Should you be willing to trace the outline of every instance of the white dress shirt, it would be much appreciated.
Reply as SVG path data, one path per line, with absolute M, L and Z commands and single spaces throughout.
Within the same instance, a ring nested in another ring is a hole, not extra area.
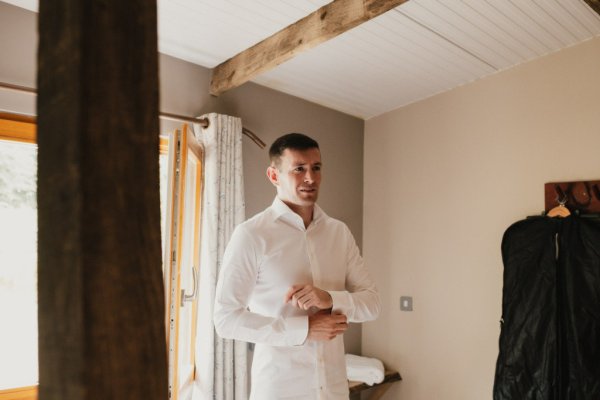
M 333 301 L 333 313 L 341 313 L 347 316 L 349 322 L 361 322 L 376 319 L 380 309 L 380 300 L 375 286 L 365 266 L 353 237 L 345 224 L 328 216 L 316 205 L 310 225 L 305 228 L 302 218 L 277 198 L 270 207 L 236 227 L 225 252 L 216 291 L 214 319 L 217 332 L 221 337 L 256 343 L 252 367 L 251 400 L 303 399 L 349 399 L 342 334 L 330 341 L 307 341 L 309 312 L 284 303 L 284 295 L 293 284 L 311 284 L 329 292 Z

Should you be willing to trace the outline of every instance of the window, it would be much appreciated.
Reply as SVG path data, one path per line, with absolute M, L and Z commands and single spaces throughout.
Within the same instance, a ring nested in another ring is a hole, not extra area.
M 36 190 L 37 148 L 35 144 L 35 125 L 30 121 L 8 119 L 8 116 L 0 115 L 0 316 L 2 320 L 2 338 L 0 342 L 0 399 L 37 399 L 38 366 L 37 315 L 37 213 Z
M 33 120 L 23 121 L 0 113 L 0 316 L 3 320 L 0 347 L 0 400 L 16 399 L 25 400 L 37 400 L 38 369 L 37 312 L 37 214 L 36 193 L 37 147 Z M 202 181 L 202 148 L 185 125 L 168 137 L 161 137 L 159 154 L 162 241 L 166 312 L 165 321 L 169 358 L 169 375 L 170 399 L 185 399 L 191 389 L 195 375 L 195 350 L 197 298 Z
M 202 148 L 185 124 L 182 129 L 170 134 L 168 156 L 160 166 L 167 169 L 167 173 L 161 171 L 161 177 L 167 175 L 165 216 L 166 226 L 164 238 L 164 269 L 167 317 L 167 339 L 169 359 L 169 387 L 170 399 L 186 399 L 191 390 L 195 376 L 195 353 L 198 281 L 199 273 L 199 256 L 202 180 Z

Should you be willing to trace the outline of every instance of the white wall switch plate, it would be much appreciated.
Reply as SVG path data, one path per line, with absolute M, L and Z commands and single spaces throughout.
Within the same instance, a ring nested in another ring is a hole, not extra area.
M 400 310 L 403 311 L 413 311 L 413 298 L 409 296 L 401 296 L 400 299 Z

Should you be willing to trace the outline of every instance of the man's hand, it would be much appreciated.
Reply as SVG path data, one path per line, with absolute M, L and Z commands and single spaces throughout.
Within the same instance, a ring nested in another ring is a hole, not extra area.
M 307 340 L 320 341 L 328 341 L 343 333 L 348 327 L 346 315 L 340 314 L 331 314 L 326 311 L 321 311 L 313 315 L 309 316 L 309 324 Z
M 327 292 L 314 286 L 307 284 L 300 284 L 296 285 L 293 285 L 288 291 L 285 296 L 284 302 L 287 303 L 292 300 L 292 305 L 304 310 L 308 310 L 312 307 L 316 307 L 319 309 L 323 310 L 332 308 L 333 302 L 330 294 Z

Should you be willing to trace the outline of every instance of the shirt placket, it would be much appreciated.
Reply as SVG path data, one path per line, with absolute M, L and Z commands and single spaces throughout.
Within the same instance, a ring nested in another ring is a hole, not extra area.
M 322 400 L 326 399 L 326 377 L 325 370 L 326 372 L 323 346 L 320 342 L 316 342 L 313 348 L 315 353 L 316 365 L 315 364 L 318 393 L 318 398 Z M 313 244 L 311 232 L 311 226 L 305 231 L 305 240 L 308 258 L 312 275 L 313 285 L 317 287 L 321 287 L 321 271 Z

